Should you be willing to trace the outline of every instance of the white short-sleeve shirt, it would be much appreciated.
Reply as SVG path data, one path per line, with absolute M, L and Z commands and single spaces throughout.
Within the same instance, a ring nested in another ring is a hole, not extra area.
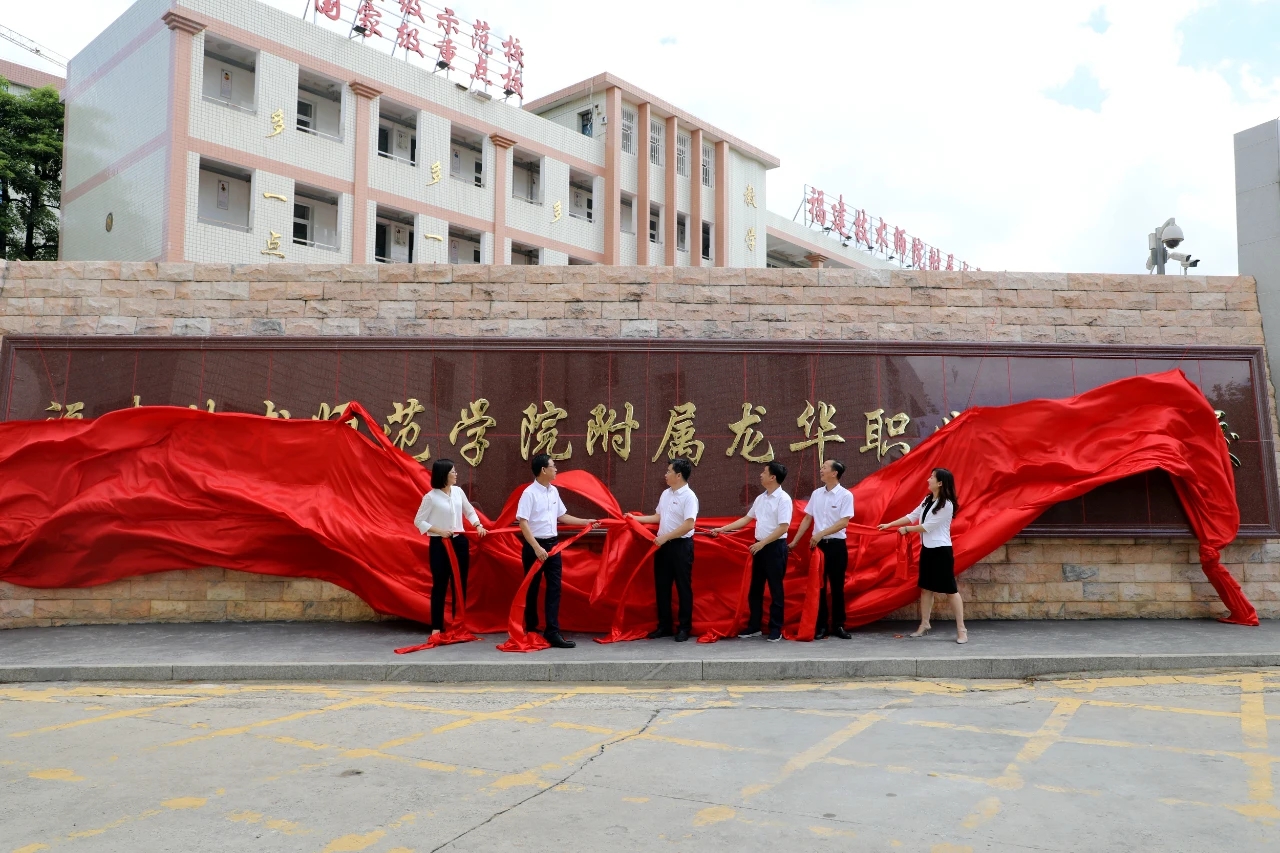
M 771 494 L 767 491 L 761 493 L 755 500 L 747 516 L 756 520 L 755 531 L 756 542 L 769 537 L 779 524 L 786 523 L 789 527 L 792 518 L 793 504 L 791 497 L 780 486 Z
M 431 527 L 450 530 L 455 533 L 461 533 L 464 529 L 462 523 L 464 516 L 475 526 L 479 526 L 479 519 L 468 499 L 460 488 L 453 486 L 448 494 L 439 489 L 432 489 L 423 498 L 415 518 L 415 526 L 425 535 Z
M 818 533 L 836 523 L 842 518 L 852 518 L 854 514 L 854 503 L 852 493 L 838 483 L 830 491 L 824 486 L 813 491 L 804 512 L 813 519 L 814 533 Z M 843 528 L 825 538 L 830 539 L 846 539 L 846 532 Z
M 659 517 L 657 536 L 661 537 L 673 531 L 690 519 L 696 520 L 699 510 L 699 501 L 687 483 L 676 490 L 666 489 L 661 495 L 655 512 Z M 680 538 L 690 538 L 694 535 L 692 529 Z
M 908 516 L 913 525 L 922 524 L 925 528 L 921 536 L 922 546 L 932 548 L 953 545 L 950 534 L 950 528 L 954 512 L 954 506 L 950 501 L 946 501 L 942 508 L 935 512 L 935 506 L 931 506 L 927 514 L 923 513 L 924 501 Z
M 516 520 L 526 520 L 535 538 L 543 539 L 556 537 L 558 533 L 558 518 L 568 512 L 554 485 L 543 486 L 535 480 L 525 490 L 519 499 L 516 516 Z

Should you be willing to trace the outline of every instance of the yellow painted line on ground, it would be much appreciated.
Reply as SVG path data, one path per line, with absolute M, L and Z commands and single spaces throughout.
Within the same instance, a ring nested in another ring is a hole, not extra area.
M 741 792 L 743 798 L 748 799 L 772 788 L 781 783 L 795 773 L 822 759 L 851 739 L 862 733 L 876 723 L 886 719 L 885 715 L 877 711 L 863 713 L 859 718 L 821 740 L 788 760 L 773 781 L 744 787 Z
M 1265 684 L 1261 675 L 1255 673 L 1242 675 L 1240 679 L 1241 703 L 1240 720 L 1245 747 L 1253 749 L 1267 749 L 1268 742 L 1267 719 L 1265 709 Z
M 1141 710 L 1162 713 L 1184 714 L 1216 717 L 1239 718 L 1240 712 L 1170 706 L 1090 699 L 1084 700 L 1082 704 L 1089 706 Z M 1038 701 L 1055 701 L 1049 697 L 1036 697 Z
M 570 697 L 573 693 L 560 693 L 544 700 L 538 700 L 526 702 L 505 710 L 493 712 L 475 712 L 462 719 L 437 727 L 431 731 L 433 735 L 455 730 L 481 722 L 505 719 L 516 713 L 546 706 Z
M 221 729 L 205 734 L 163 744 L 169 747 L 182 746 L 218 738 L 244 734 L 262 727 L 299 720 L 339 710 L 343 710 L 371 703 L 372 700 L 365 698 L 354 698 L 321 708 L 297 712 L 279 717 L 239 726 Z
M 10 733 L 9 737 L 17 738 L 58 731 L 63 731 L 86 725 L 148 715 L 159 709 L 185 706 L 204 701 L 204 697 L 196 697 L 142 708 L 123 710 L 76 721 L 26 731 Z
M 993 796 L 980 801 L 973 812 L 962 820 L 961 826 L 966 829 L 974 829 L 990 821 L 1000 812 L 1002 804 L 999 798 Z
M 174 811 L 192 810 L 201 808 L 208 803 L 208 798 L 191 796 L 168 799 L 160 803 L 161 808 L 150 808 L 136 814 L 125 815 L 98 827 L 70 832 L 63 836 L 54 837 L 43 842 L 35 842 L 12 849 L 14 853 L 32 853 L 36 851 L 49 849 L 63 842 L 97 837 L 125 825 L 139 822 Z
M 1081 706 L 1081 700 L 1072 698 L 1058 699 L 1056 706 L 1037 732 L 1029 738 L 993 785 L 1000 788 L 1015 790 L 1024 786 L 1022 771 L 1023 767 L 1036 761 L 1053 745 L 1058 742 L 1071 719 Z

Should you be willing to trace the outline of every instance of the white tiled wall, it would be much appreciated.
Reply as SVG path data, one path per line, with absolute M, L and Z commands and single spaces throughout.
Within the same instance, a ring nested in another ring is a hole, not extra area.
M 62 211 L 64 234 L 60 256 L 67 260 L 92 260 L 109 259 L 139 261 L 155 259 L 161 255 L 166 193 L 165 174 L 168 152 L 161 148 L 63 207 Z M 105 226 L 107 214 L 112 216 L 112 230 L 107 232 Z

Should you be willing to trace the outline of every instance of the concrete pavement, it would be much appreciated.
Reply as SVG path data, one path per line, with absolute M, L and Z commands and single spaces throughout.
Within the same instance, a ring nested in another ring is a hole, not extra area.
M 802 643 L 731 639 L 712 644 L 663 640 L 601 645 L 577 634 L 578 648 L 509 655 L 494 648 L 505 636 L 489 635 L 479 641 L 398 656 L 393 649 L 423 641 L 420 627 L 407 623 L 211 623 L 84 626 L 0 631 L 0 682 L 79 680 L 203 681 L 260 679 L 431 682 L 487 681 L 674 682 L 881 677 L 967 678 L 1022 678 L 1060 673 L 1269 666 L 1280 666 L 1280 621 L 1265 621 L 1256 629 L 1199 620 L 1094 620 L 1086 621 L 972 621 L 969 645 L 955 645 L 952 623 L 939 622 L 927 638 L 906 639 L 912 624 L 878 623 L 855 631 L 855 639 Z

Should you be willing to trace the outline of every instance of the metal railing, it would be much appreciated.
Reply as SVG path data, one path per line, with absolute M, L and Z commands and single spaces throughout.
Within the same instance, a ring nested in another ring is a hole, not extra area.
M 302 126 L 296 126 L 296 129 L 301 132 L 341 143 L 343 141 L 342 137 L 323 132 L 316 129 Z
M 256 106 L 246 106 L 224 99 L 206 95 L 202 95 L 202 101 L 215 104 L 248 114 L 257 114 Z
M 205 218 L 198 216 L 197 221 L 203 224 L 230 229 L 244 233 L 252 233 L 252 227 L 247 225 L 238 225 L 233 223 Z

